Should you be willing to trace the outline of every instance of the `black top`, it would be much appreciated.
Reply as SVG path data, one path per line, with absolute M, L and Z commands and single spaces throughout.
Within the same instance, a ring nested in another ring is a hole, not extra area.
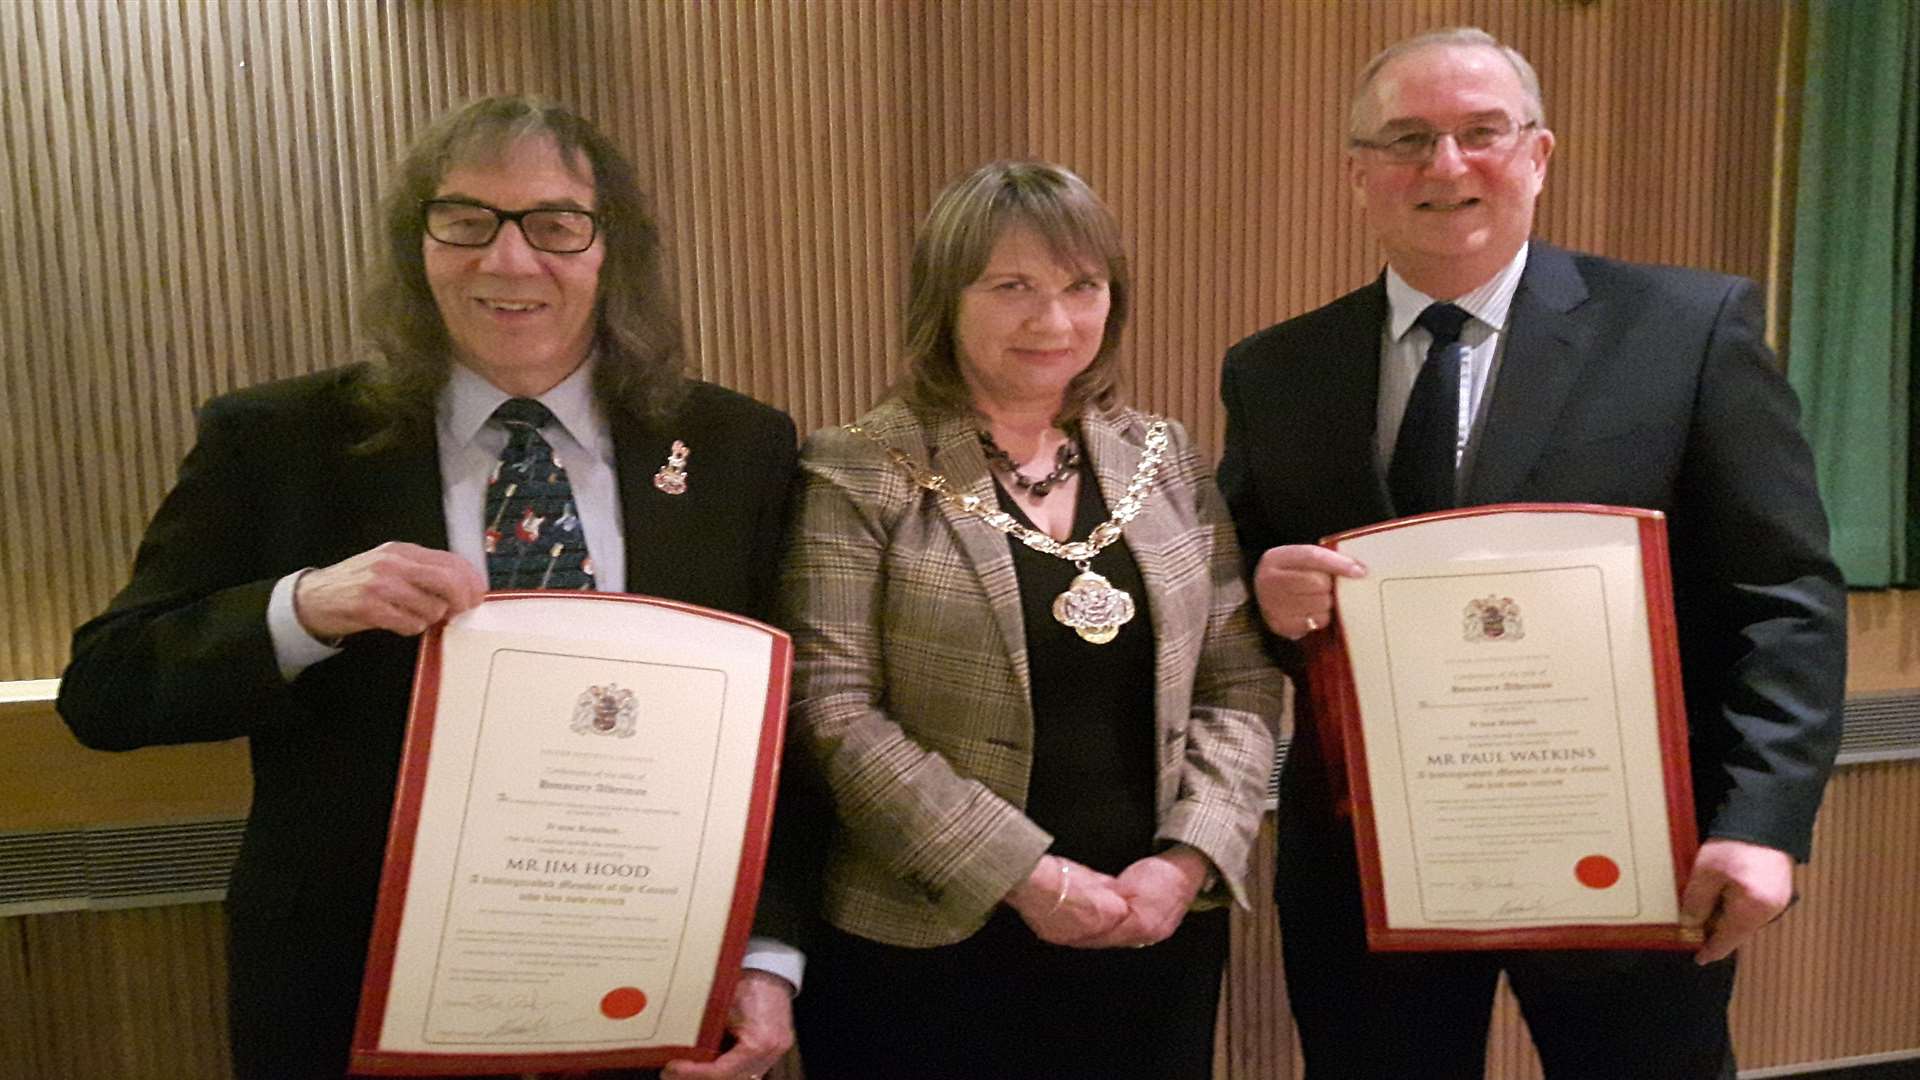
M 1026 814 L 1056 838 L 1049 851 L 1112 875 L 1153 851 L 1157 819 L 1155 811 L 1155 644 L 1146 589 L 1125 539 L 1117 540 L 1092 561 L 1091 569 L 1134 598 L 1135 615 L 1108 644 L 1092 644 L 1052 617 L 1053 600 L 1068 589 L 1079 572 L 1073 563 L 1032 549 L 1009 536 L 1022 602 L 1031 680 L 1035 738 Z M 1109 514 L 1096 479 L 1083 457 L 1071 537 L 1083 538 Z M 1029 527 L 1033 525 L 1016 500 L 995 482 L 1000 506 Z

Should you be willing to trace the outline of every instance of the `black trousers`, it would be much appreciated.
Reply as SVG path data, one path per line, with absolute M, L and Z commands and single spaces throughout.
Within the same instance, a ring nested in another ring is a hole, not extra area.
M 955 945 L 926 949 L 896 948 L 831 929 L 810 949 L 804 990 L 795 1001 L 799 1048 L 809 1080 L 1210 1080 L 1215 1019 L 1228 938 L 1228 913 L 1223 909 L 1189 914 L 1169 940 L 1145 949 L 1082 950 L 1042 944 L 1012 911 L 1002 910 L 977 935 Z
M 1733 958 L 1701 968 L 1689 953 L 1648 950 L 1515 951 L 1476 953 L 1368 953 L 1350 825 L 1310 809 L 1290 816 L 1283 797 L 1275 888 L 1288 993 L 1304 1052 L 1307 1080 L 1483 1080 L 1490 1013 L 1499 974 L 1506 971 L 1550 1080 L 1731 1080 L 1736 1073 L 1726 1015 L 1734 978 Z

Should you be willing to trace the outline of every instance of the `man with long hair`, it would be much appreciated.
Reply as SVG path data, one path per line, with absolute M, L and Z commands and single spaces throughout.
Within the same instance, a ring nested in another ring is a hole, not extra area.
M 793 423 L 781 412 L 683 374 L 680 332 L 661 279 L 659 239 L 629 162 L 577 113 L 535 98 L 479 100 L 438 120 L 403 158 L 382 209 L 383 229 L 360 308 L 370 360 L 217 397 L 201 410 L 199 438 L 143 539 L 130 585 L 77 633 L 58 708 L 83 743 L 105 749 L 248 737 L 255 798 L 229 892 L 231 1021 L 235 1069 L 240 1077 L 339 1077 L 344 1071 L 374 910 L 420 632 L 476 604 L 490 588 L 563 588 L 646 593 L 759 617 L 770 608 L 796 455 Z M 799 955 L 765 938 L 751 948 L 734 1004 L 734 1047 L 714 1063 L 669 1065 L 669 1077 L 744 1077 L 762 1074 L 791 1044 L 788 1000 L 799 978 Z M 762 928 L 792 939 L 779 903 L 762 902 Z M 514 469 L 535 479 L 501 484 Z

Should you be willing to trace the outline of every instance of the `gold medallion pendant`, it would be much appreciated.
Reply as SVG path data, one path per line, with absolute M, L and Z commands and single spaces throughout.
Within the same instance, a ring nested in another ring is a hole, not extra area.
M 1053 616 L 1060 623 L 1074 630 L 1083 639 L 1094 644 L 1105 644 L 1114 639 L 1120 627 L 1131 621 L 1135 613 L 1135 603 L 1128 593 L 1112 586 L 1107 578 L 1090 570 L 1086 562 L 1076 564 L 1079 571 L 1068 590 L 1055 598 L 1052 605 Z

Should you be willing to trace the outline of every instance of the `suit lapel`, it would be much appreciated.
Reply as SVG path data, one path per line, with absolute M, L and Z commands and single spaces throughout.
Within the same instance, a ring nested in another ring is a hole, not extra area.
M 1189 654 L 1185 640 L 1195 626 L 1204 630 L 1206 589 L 1181 588 L 1168 574 L 1168 562 L 1181 535 L 1181 516 L 1168 503 L 1177 496 L 1170 479 L 1178 468 L 1171 445 L 1161 464 L 1155 489 L 1139 515 L 1122 530 L 1141 577 L 1147 597 L 1135 597 L 1136 608 L 1146 607 L 1154 631 L 1157 747 L 1165 747 L 1169 728 L 1184 723 L 1184 686 L 1178 667 L 1181 657 Z M 1109 513 L 1125 494 L 1142 458 L 1145 428 L 1101 418 L 1083 419 L 1082 432 Z M 1158 795 L 1162 805 L 1169 803 L 1178 780 L 1177 770 L 1170 771 L 1163 756 L 1157 769 Z
M 686 540 L 686 529 L 674 529 L 675 517 L 667 503 L 678 496 L 669 496 L 654 487 L 651 478 L 667 462 L 673 438 L 621 409 L 610 409 L 608 419 L 614 445 L 615 466 L 624 536 L 625 592 L 652 595 L 677 595 L 669 581 L 655 581 L 660 574 L 676 579 L 684 574 L 686 564 L 671 551 L 675 544 Z M 697 462 L 689 458 L 689 470 L 697 467 Z
M 444 551 L 448 546 L 438 448 L 432 429 L 402 437 L 397 443 L 370 454 L 349 454 L 343 491 L 356 493 L 341 500 L 341 507 L 352 507 L 356 528 L 349 546 L 352 552 L 364 551 L 387 541 L 402 541 Z
M 1100 490 L 1110 513 L 1119 504 L 1137 471 L 1143 453 L 1146 418 L 1141 416 L 1137 423 L 1123 424 L 1107 418 L 1082 419 L 1082 434 L 1093 463 Z M 1165 480 L 1175 467 L 1170 447 L 1161 464 L 1155 491 L 1148 499 L 1141 513 L 1122 530 L 1150 593 L 1159 597 L 1164 591 L 1164 554 L 1170 540 L 1177 536 L 1172 516 L 1163 509 Z M 1159 611 L 1154 612 L 1156 631 L 1160 629 Z
M 1123 496 L 1138 467 L 1143 447 L 1130 440 L 1119 423 L 1107 417 L 1085 417 L 1081 422 L 1081 432 L 1102 495 L 1110 512 Z M 1156 516 L 1151 513 L 1153 502 L 1149 500 L 1146 510 L 1124 529 L 1130 546 L 1145 544 L 1155 534 Z
M 1573 314 L 1588 298 L 1587 288 L 1571 258 L 1562 250 L 1534 241 L 1509 316 L 1510 331 L 1480 429 L 1463 504 L 1480 505 L 1510 501 L 1546 447 L 1579 374 L 1592 355 L 1590 326 Z
M 1351 512 L 1337 515 L 1338 521 L 1379 521 L 1394 515 L 1384 476 L 1377 465 L 1375 451 L 1382 333 L 1388 314 L 1384 274 L 1369 285 L 1345 296 L 1329 310 L 1324 351 L 1310 357 L 1306 370 L 1288 374 L 1289 385 L 1280 389 L 1300 402 L 1287 440 L 1316 449 L 1304 467 L 1326 471 L 1317 490 L 1341 492 L 1340 499 L 1351 504 Z
M 1177 612 L 1165 610 L 1176 595 L 1165 573 L 1169 546 L 1179 535 L 1177 519 L 1165 504 L 1170 495 L 1166 481 L 1177 466 L 1170 451 L 1163 459 L 1154 494 L 1148 499 L 1141 513 L 1122 530 L 1148 593 L 1160 602 L 1149 606 L 1156 637 L 1157 666 L 1165 665 L 1172 627 L 1182 625 Z M 1124 425 L 1107 418 L 1083 419 L 1082 431 L 1109 514 L 1119 504 L 1136 472 L 1143 452 L 1144 425 Z M 1135 598 L 1138 607 L 1144 598 Z M 1168 685 L 1163 677 L 1158 685 Z
M 1022 700 L 1031 700 L 1030 673 L 1024 635 L 1024 619 L 1018 581 L 1005 534 L 941 498 L 936 502 L 967 557 L 990 604 L 1014 671 Z M 991 471 L 970 422 L 960 417 L 942 417 L 929 423 L 929 468 L 947 479 L 947 490 L 961 496 L 973 495 L 982 506 L 992 509 L 998 504 Z

